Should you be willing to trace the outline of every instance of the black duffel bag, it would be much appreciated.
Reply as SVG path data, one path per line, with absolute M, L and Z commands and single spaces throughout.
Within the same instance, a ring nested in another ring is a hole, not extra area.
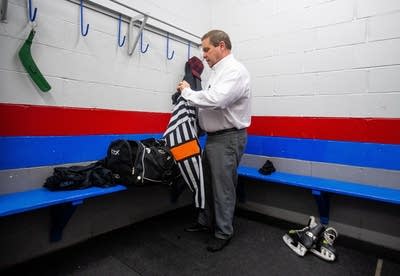
M 64 167 L 54 167 L 53 175 L 47 178 L 44 186 L 50 190 L 68 190 L 83 189 L 91 186 L 106 187 L 114 186 L 115 184 L 111 171 L 103 166 L 103 161 L 98 161 L 87 165 Z
M 154 183 L 167 184 L 171 184 L 176 178 L 180 176 L 180 171 L 166 144 L 165 140 L 161 139 L 150 138 L 148 139 L 138 141 L 121 139 L 111 142 L 107 151 L 107 156 L 104 161 L 105 167 L 111 170 L 113 175 L 114 181 L 116 183 L 128 185 L 142 185 Z

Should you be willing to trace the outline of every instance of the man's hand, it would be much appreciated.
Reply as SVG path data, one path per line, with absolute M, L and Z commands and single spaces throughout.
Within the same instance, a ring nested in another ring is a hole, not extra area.
M 190 87 L 189 83 L 185 81 L 182 81 L 178 83 L 177 89 L 179 92 L 183 92 L 181 91 L 186 88 L 190 88 Z

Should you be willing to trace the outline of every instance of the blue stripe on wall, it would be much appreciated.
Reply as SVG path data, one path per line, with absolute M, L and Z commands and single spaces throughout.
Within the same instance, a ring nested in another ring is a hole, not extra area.
M 246 153 L 250 154 L 265 155 L 275 157 L 289 158 L 330 163 L 334 163 L 357 166 L 396 170 L 400 170 L 400 145 L 369 143 L 348 142 L 310 139 L 287 138 L 264 136 L 249 136 Z
M 152 137 L 159 138 L 161 134 L 134 134 L 130 135 L 101 135 L 79 136 L 28 136 L 6 137 L 0 137 L 0 150 L 1 154 L 0 161 L 0 170 L 41 166 L 55 165 L 59 164 L 80 162 L 98 160 L 103 159 L 106 155 L 107 148 L 111 141 L 119 139 L 141 140 Z
M 278 157 L 358 166 L 396 170 L 400 170 L 400 145 L 348 142 L 308 139 L 288 138 L 264 136 L 255 136 L 249 135 L 246 153 Z M 111 141 L 118 139 L 124 139 L 139 140 L 151 137 L 160 138 L 161 134 L 105 135 L 73 136 L 30 136 L 0 137 L 0 170 L 55 165 L 60 164 L 99 160 L 105 157 L 107 148 Z M 200 140 L 202 147 L 204 144 L 204 136 Z

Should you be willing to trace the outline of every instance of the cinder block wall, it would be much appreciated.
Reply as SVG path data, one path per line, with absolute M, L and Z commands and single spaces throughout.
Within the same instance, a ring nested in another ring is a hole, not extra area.
M 166 32 L 200 43 L 199 39 L 150 18 L 148 23 L 162 30 L 160 35 L 144 29 L 142 42 L 149 45 L 148 51 L 144 54 L 136 47 L 132 56 L 128 55 L 128 37 L 123 47 L 117 46 L 118 13 L 133 17 L 139 14 L 107 0 L 93 1 L 118 11 L 111 16 L 107 10 L 101 12 L 86 6 L 91 1 L 84 1 L 83 22 L 90 25 L 87 37 L 80 34 L 80 16 L 79 1 L 57 0 L 36 0 L 32 2 L 37 11 L 35 35 L 31 49 L 33 58 L 52 88 L 49 92 L 41 92 L 28 76 L 18 57 L 18 52 L 32 28 L 27 16 L 27 0 L 9 0 L 8 4 L 7 23 L 0 22 L 0 149 L 4 153 L 0 160 L 0 194 L 26 190 L 42 186 L 54 166 L 69 165 L 55 161 L 43 165 L 20 166 L 26 158 L 22 157 L 13 166 L 9 164 L 10 143 L 25 140 L 33 147 L 38 140 L 44 139 L 50 143 L 42 150 L 54 153 L 55 159 L 68 161 L 63 151 L 52 150 L 52 139 L 64 139 L 85 149 L 84 142 L 85 138 L 96 140 L 97 135 L 117 139 L 118 135 L 162 133 L 165 128 L 172 108 L 171 96 L 176 90 L 176 83 L 183 78 L 185 63 L 188 57 L 188 43 L 170 40 L 170 55 L 174 50 L 174 59 L 168 60 L 166 56 Z M 0 267 L 21 262 L 101 234 L 191 203 L 190 193 L 183 196 L 177 204 L 170 203 L 168 188 L 155 186 L 136 189 L 103 197 L 88 200 L 78 208 L 66 227 L 61 242 L 49 243 L 50 215 L 49 207 L 0 219 Z M 120 1 L 126 5 L 199 36 L 208 29 L 211 20 L 206 3 L 195 1 Z M 123 16 L 121 35 L 127 35 L 127 17 Z M 200 50 L 192 44 L 190 51 L 191 56 L 200 56 Z M 64 151 L 73 152 L 77 147 L 64 147 Z M 196 6 L 196 13 L 190 12 Z M 93 160 L 77 160 L 87 162 Z
M 37 32 L 32 45 L 32 55 L 38 66 L 52 87 L 50 93 L 40 92 L 28 77 L 18 58 L 17 52 L 28 36 L 31 29 L 27 16 L 27 5 L 25 0 L 10 0 L 8 6 L 7 23 L 0 23 L 0 80 L 1 86 L 0 103 L 7 103 L 94 108 L 159 112 L 169 112 L 171 108 L 170 96 L 176 89 L 176 84 L 182 77 L 188 49 L 188 45 L 171 40 L 170 51 L 176 51 L 172 60 L 166 59 L 166 37 L 144 31 L 143 36 L 144 45 L 149 42 L 149 50 L 144 54 L 140 53 L 137 46 L 132 57 L 127 54 L 127 37 L 123 48 L 117 45 L 118 20 L 89 8 L 84 8 L 84 30 L 90 24 L 88 35 L 84 37 L 80 32 L 80 17 L 79 1 L 58 0 L 54 1 L 40 0 L 34 1 L 33 5 L 37 8 L 36 28 Z M 121 1 L 138 10 L 148 13 L 152 16 L 201 36 L 202 32 L 208 28 L 209 19 L 203 17 L 208 7 L 204 4 L 193 1 L 170 1 L 166 3 L 161 1 Z M 148 23 L 175 34 L 181 35 L 192 40 L 196 39 L 164 24 L 149 19 Z M 103 0 L 98 2 L 133 17 L 139 14 L 128 9 L 117 6 L 111 2 Z M 125 16 L 120 35 L 127 35 L 128 24 Z M 199 55 L 199 50 L 191 47 L 191 55 Z M 197 6 L 198 13 L 189 13 L 192 6 Z
M 200 36 L 211 28 L 225 29 L 232 37 L 234 55 L 246 65 L 252 75 L 253 115 L 262 116 L 325 117 L 398 119 L 400 115 L 400 28 L 400 2 L 375 0 L 265 0 L 255 1 L 233 0 L 207 1 L 150 1 L 120 0 L 135 8 Z M 118 19 L 84 8 L 84 24 L 90 24 L 88 36 L 83 37 L 80 33 L 78 1 L 58 0 L 53 1 L 39 0 L 32 1 L 37 9 L 37 31 L 32 48 L 32 54 L 38 66 L 52 87 L 51 93 L 43 93 L 32 83 L 18 59 L 17 53 L 30 31 L 25 0 L 10 0 L 8 7 L 8 23 L 0 23 L 0 111 L 14 105 L 83 108 L 85 113 L 101 109 L 103 114 L 112 111 L 148 112 L 156 116 L 171 111 L 170 97 L 183 75 L 183 67 L 187 57 L 187 45 L 172 41 L 169 47 L 176 52 L 172 61 L 166 59 L 166 38 L 144 30 L 144 43 L 150 43 L 149 51 L 143 55 L 136 50 L 132 57 L 127 54 L 127 43 L 121 49 L 117 44 Z M 169 203 L 166 191 L 160 190 L 150 195 L 145 190 L 137 194 L 94 199 L 87 202 L 69 223 L 62 243 L 52 245 L 47 241 L 48 209 L 11 217 L 0 220 L 1 238 L 0 242 L 2 266 L 25 260 L 80 241 L 103 232 L 128 224 L 175 207 Z M 338 228 L 340 233 L 400 249 L 399 238 L 398 208 L 335 196 L 332 200 L 331 222 Z M 302 224 L 310 213 L 316 215 L 315 205 L 309 195 L 292 189 L 268 188 L 253 184 L 248 192 L 253 198 L 252 209 Z M 64 135 L 78 122 L 62 121 L 63 129 L 55 133 L 36 130 L 34 126 L 42 126 L 43 119 L 27 111 L 26 117 L 33 126 L 15 122 L 13 114 L 0 117 L 1 136 Z M 145 120 L 139 121 L 127 121 L 125 125 L 140 123 L 144 127 L 150 124 Z M 75 132 L 70 135 L 92 135 L 89 131 Z M 177 31 L 168 27 L 148 21 L 173 33 Z M 2 170 L 2 180 L 13 173 Z M 124 21 L 121 32 L 126 35 L 127 25 Z M 110 1 L 102 0 L 97 2 L 112 6 Z M 201 55 L 200 51 L 192 50 L 192 55 Z M 109 203 L 113 210 L 104 208 Z M 102 220 L 102 215 L 113 219 Z M 152 200 L 140 202 L 149 196 Z M 23 132 L 29 126 L 30 132 Z
M 260 134 L 266 127 L 273 138 L 290 132 L 290 138 L 309 139 L 341 140 L 359 143 L 368 142 L 400 145 L 398 135 L 400 112 L 400 1 L 360 0 L 291 0 L 235 1 L 224 0 L 211 2 L 212 27 L 226 30 L 232 37 L 234 55 L 245 64 L 252 76 L 253 112 L 264 127 L 257 127 Z M 338 229 L 341 234 L 400 250 L 400 225 L 397 206 L 338 196 L 331 196 L 330 223 Z M 242 207 L 302 224 L 306 223 L 309 215 L 319 216 L 315 201 L 309 192 L 297 188 L 261 183 L 246 183 L 248 203 Z M 398 170 L 385 170 L 321 163 L 320 170 L 311 172 L 322 177 L 336 174 L 340 178 L 350 181 L 362 171 L 364 178 L 383 186 L 386 179 L 391 179 L 393 188 L 399 187 L 400 175 Z M 357 127 L 345 128 L 346 122 L 356 119 L 364 126 L 368 126 L 370 118 L 387 122 L 389 127 L 376 132 L 382 137 L 397 136 L 393 140 L 368 141 L 371 130 L 355 139 L 357 131 L 363 131 Z M 333 117 L 345 125 L 332 125 L 331 129 L 341 131 L 333 134 L 334 138 L 318 136 L 318 132 L 311 129 L 314 125 L 311 120 Z M 301 173 L 304 164 L 310 164 L 309 160 L 302 160 L 271 157 L 279 171 Z M 262 165 L 266 158 L 246 157 L 245 163 Z
M 298 1 L 294 0 L 234 1 L 225 0 L 212 2 L 212 26 L 226 30 L 232 35 L 234 54 L 249 68 L 253 81 L 253 114 L 267 116 L 319 116 L 400 118 L 400 82 L 398 76 L 400 72 L 400 1 L 360 0 L 316 0 Z M 229 17 L 221 16 L 228 13 Z

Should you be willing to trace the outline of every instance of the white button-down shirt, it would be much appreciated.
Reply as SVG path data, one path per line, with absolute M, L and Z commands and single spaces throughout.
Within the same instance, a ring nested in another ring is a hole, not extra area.
M 251 103 L 250 76 L 246 68 L 234 58 L 231 53 L 217 63 L 211 69 L 211 73 L 206 85 L 202 91 L 194 91 L 189 88 L 183 89 L 181 96 L 199 108 L 198 114 L 200 127 L 207 132 L 214 132 L 220 130 L 232 128 L 242 129 L 248 127 L 251 122 Z

